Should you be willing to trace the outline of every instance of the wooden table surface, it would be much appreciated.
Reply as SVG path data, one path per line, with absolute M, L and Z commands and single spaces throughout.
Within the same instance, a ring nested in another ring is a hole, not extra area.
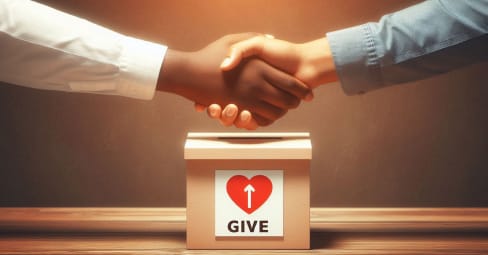
M 24 234 L 0 234 L 0 254 L 488 254 L 488 233 L 482 233 L 312 233 L 311 244 L 312 250 L 278 250 L 256 251 L 249 250 L 229 251 L 216 250 L 212 251 L 206 250 L 186 250 L 185 237 L 184 233 L 162 234 L 132 234 L 128 233 L 120 234 L 115 233 L 77 234 L 62 233 L 45 234 Z
M 164 208 L 157 209 L 151 208 L 0 208 L 0 254 L 411 254 L 488 254 L 488 209 L 453 208 L 391 209 L 311 208 L 311 221 L 312 229 L 310 250 L 267 250 L 263 251 L 243 250 L 235 251 L 213 250 L 186 250 L 185 227 L 185 208 L 168 209 Z

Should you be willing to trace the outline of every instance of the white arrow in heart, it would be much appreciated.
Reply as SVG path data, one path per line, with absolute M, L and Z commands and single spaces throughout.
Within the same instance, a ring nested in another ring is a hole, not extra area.
M 251 202 L 252 192 L 256 192 L 255 191 L 254 187 L 250 184 L 249 184 L 244 188 L 244 192 L 247 192 L 248 196 L 248 208 L 249 208 L 253 207 L 250 205 L 252 204 Z

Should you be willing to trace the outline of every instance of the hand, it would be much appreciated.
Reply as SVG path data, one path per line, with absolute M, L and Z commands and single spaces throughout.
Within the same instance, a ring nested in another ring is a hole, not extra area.
M 231 47 L 228 57 L 222 62 L 221 66 L 222 70 L 227 71 L 234 68 L 244 59 L 248 57 L 255 56 L 260 58 L 272 65 L 288 73 L 293 75 L 313 88 L 323 84 L 333 82 L 338 80 L 333 59 L 327 38 L 323 38 L 302 44 L 296 44 L 281 40 L 275 39 L 269 36 L 260 35 L 234 44 Z
M 222 125 L 227 126 L 235 125 L 235 127 L 250 130 L 254 130 L 259 127 L 249 111 L 244 110 L 239 113 L 239 108 L 234 104 L 230 104 L 226 106 L 224 110 L 221 109 L 220 105 L 216 104 L 211 104 L 208 108 L 198 105 L 195 106 L 197 111 L 201 112 L 207 109 L 208 117 L 219 120 Z
M 323 38 L 303 44 L 297 44 L 275 39 L 269 36 L 260 35 L 237 43 L 232 46 L 228 57 L 222 62 L 221 66 L 222 70 L 231 70 L 236 66 L 245 58 L 252 56 L 256 56 L 262 59 L 276 67 L 295 76 L 313 88 L 326 83 L 333 82 L 338 80 L 330 48 L 327 39 Z M 220 116 L 220 121 L 227 124 L 229 120 L 234 119 L 240 122 L 236 127 L 242 127 L 241 116 L 237 117 L 237 113 L 233 116 L 225 115 L 221 115 L 221 109 L 220 105 L 214 105 L 206 111 L 212 116 L 209 111 L 212 110 L 214 116 Z M 224 108 L 224 112 L 234 112 L 234 110 L 227 110 L 236 107 L 228 105 Z M 311 100 L 311 93 L 308 99 Z M 245 125 L 244 128 L 249 128 Z
M 223 37 L 197 52 L 183 52 L 168 50 L 158 82 L 158 90 L 175 93 L 202 105 L 208 106 L 212 103 L 223 105 L 234 103 L 243 109 L 249 109 L 258 125 L 265 126 L 284 115 L 288 109 L 297 107 L 302 99 L 310 92 L 309 88 L 299 80 L 275 68 L 260 60 L 252 58 L 247 59 L 231 71 L 223 72 L 219 68 L 221 60 L 226 56 L 230 45 L 242 40 L 251 38 L 251 34 L 238 34 Z

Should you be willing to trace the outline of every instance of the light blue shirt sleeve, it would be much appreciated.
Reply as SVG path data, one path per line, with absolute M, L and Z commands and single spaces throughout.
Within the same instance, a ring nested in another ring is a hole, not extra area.
M 339 78 L 345 93 L 349 95 L 357 94 L 388 86 L 422 79 L 458 68 L 480 62 L 488 61 L 488 0 L 429 0 L 394 13 L 383 16 L 379 22 L 365 24 L 333 32 L 327 33 L 327 37 L 330 45 Z

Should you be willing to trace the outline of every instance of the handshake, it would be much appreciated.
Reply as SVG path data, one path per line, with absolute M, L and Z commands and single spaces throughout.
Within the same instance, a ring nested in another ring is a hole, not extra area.
M 168 50 L 158 79 L 157 90 L 177 94 L 195 102 L 195 108 L 199 111 L 206 110 L 210 117 L 219 120 L 225 126 L 233 125 L 250 130 L 269 125 L 279 118 L 285 115 L 289 109 L 297 108 L 302 100 L 310 101 L 313 97 L 312 90 L 322 84 L 336 81 L 337 77 L 333 60 L 327 39 L 323 38 L 302 44 L 297 44 L 275 39 L 271 36 L 252 33 L 225 35 L 197 52 L 183 52 L 172 50 Z

